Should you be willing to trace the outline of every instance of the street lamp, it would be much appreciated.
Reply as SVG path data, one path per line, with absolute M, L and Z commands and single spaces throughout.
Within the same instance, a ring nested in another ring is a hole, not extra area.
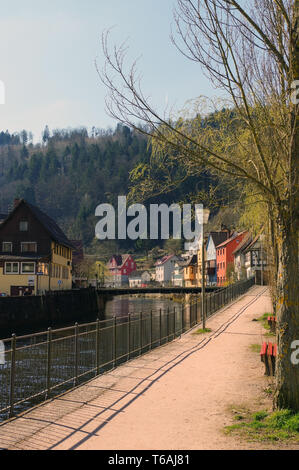
M 265 239 L 265 235 L 262 233 L 260 236 L 260 251 L 261 269 L 261 286 L 265 285 L 264 284 L 264 259 L 263 244 Z
M 204 237 L 204 225 L 208 223 L 209 218 L 210 214 L 210 210 L 208 209 L 203 209 L 202 231 L 202 312 L 203 330 L 207 329 L 206 328 L 206 321 L 205 300 L 205 256 Z

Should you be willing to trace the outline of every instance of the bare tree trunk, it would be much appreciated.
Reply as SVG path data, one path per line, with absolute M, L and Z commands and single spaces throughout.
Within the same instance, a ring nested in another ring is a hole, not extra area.
M 279 408 L 286 408 L 299 411 L 299 365 L 291 362 L 293 341 L 299 341 L 298 285 L 298 233 L 290 224 L 281 228 L 281 241 L 279 257 L 279 266 L 277 291 L 278 295 L 277 314 L 277 336 L 278 352 L 276 374 L 276 384 L 275 405 Z
M 291 103 L 291 123 L 292 137 L 290 145 L 290 154 L 288 196 L 284 208 L 280 208 L 279 232 L 278 237 L 280 241 L 279 248 L 279 266 L 277 282 L 278 306 L 278 330 L 277 334 L 278 348 L 275 403 L 278 408 L 288 408 L 299 412 L 299 365 L 292 358 L 293 346 L 295 341 L 299 341 L 299 305 L 298 282 L 298 236 L 299 232 L 298 221 L 299 208 L 298 197 L 299 138 L 299 126 L 298 103 Z M 294 0 L 294 13 L 290 43 L 290 55 L 291 77 L 292 82 L 299 81 L 299 0 Z

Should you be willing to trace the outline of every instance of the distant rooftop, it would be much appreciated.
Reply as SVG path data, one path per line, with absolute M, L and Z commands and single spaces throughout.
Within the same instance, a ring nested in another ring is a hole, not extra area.
M 170 255 L 167 255 L 162 258 L 155 263 L 155 266 L 160 266 L 164 264 L 175 256 L 174 254 Z
M 236 238 L 245 234 L 249 232 L 246 231 L 245 231 L 238 233 L 234 233 L 231 237 L 216 247 L 217 248 L 225 247 L 228 244 Z

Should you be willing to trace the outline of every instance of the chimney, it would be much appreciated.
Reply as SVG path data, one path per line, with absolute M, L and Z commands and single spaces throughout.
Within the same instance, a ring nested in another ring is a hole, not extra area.
M 14 209 L 20 204 L 21 200 L 22 199 L 16 199 L 18 198 L 14 199 L 13 209 L 14 207 Z

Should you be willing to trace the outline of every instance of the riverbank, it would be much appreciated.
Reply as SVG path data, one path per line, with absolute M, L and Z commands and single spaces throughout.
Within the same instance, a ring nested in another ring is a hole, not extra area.
M 267 392 L 273 380 L 264 376 L 264 368 L 259 356 L 251 345 L 263 342 L 265 331 L 261 323 L 253 321 L 271 310 L 271 303 L 267 288 L 253 287 L 248 293 L 209 319 L 208 326 L 212 331 L 204 336 L 194 335 L 192 331 L 166 346 L 155 350 L 89 382 L 77 389 L 32 410 L 0 427 L 0 447 L 7 449 L 74 450 L 124 450 L 169 449 L 173 450 L 210 449 L 268 449 L 299 448 L 285 443 L 272 443 L 250 442 L 224 432 L 225 427 L 235 423 L 235 411 L 242 407 L 254 411 L 272 409 L 272 401 Z

